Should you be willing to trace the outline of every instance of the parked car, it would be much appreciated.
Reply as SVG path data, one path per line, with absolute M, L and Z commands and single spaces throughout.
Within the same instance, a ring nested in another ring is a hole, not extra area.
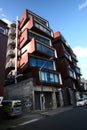
M 86 102 L 84 98 L 81 98 L 77 100 L 76 105 L 77 106 L 82 106 L 86 105 Z
M 12 117 L 13 116 L 17 116 L 22 114 L 22 102 L 19 100 L 3 100 L 2 105 L 2 109 L 3 115 Z
M 87 105 L 87 98 L 83 99 L 85 100 L 85 104 Z

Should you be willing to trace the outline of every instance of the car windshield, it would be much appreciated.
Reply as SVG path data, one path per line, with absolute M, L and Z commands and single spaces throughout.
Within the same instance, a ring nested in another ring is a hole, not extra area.
M 85 99 L 80 99 L 77 101 L 83 101 Z

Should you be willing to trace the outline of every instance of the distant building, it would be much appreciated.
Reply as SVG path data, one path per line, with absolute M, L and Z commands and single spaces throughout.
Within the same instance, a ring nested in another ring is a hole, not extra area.
M 7 34 L 7 30 L 8 28 L 6 23 L 0 19 L 0 97 L 3 97 L 3 90 L 5 75 L 5 71 L 6 57 L 7 43 L 7 37 L 8 39 Z

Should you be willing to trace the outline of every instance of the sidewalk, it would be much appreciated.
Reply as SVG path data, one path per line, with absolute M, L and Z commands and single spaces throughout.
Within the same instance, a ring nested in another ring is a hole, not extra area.
M 53 110 L 43 111 L 38 111 L 26 112 L 22 114 L 22 116 L 10 119 L 6 119 L 2 120 L 4 119 L 0 120 L 0 130 L 11 130 L 11 129 L 16 127 L 19 126 L 27 124 L 41 119 L 46 117 L 54 115 L 59 113 L 73 109 L 73 107 L 71 106 L 67 107 L 58 108 Z

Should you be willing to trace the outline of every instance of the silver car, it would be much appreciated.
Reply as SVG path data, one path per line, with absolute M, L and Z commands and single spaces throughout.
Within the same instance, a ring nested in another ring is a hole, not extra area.
M 76 105 L 77 106 L 82 106 L 86 105 L 85 100 L 84 98 L 81 98 L 77 100 Z

